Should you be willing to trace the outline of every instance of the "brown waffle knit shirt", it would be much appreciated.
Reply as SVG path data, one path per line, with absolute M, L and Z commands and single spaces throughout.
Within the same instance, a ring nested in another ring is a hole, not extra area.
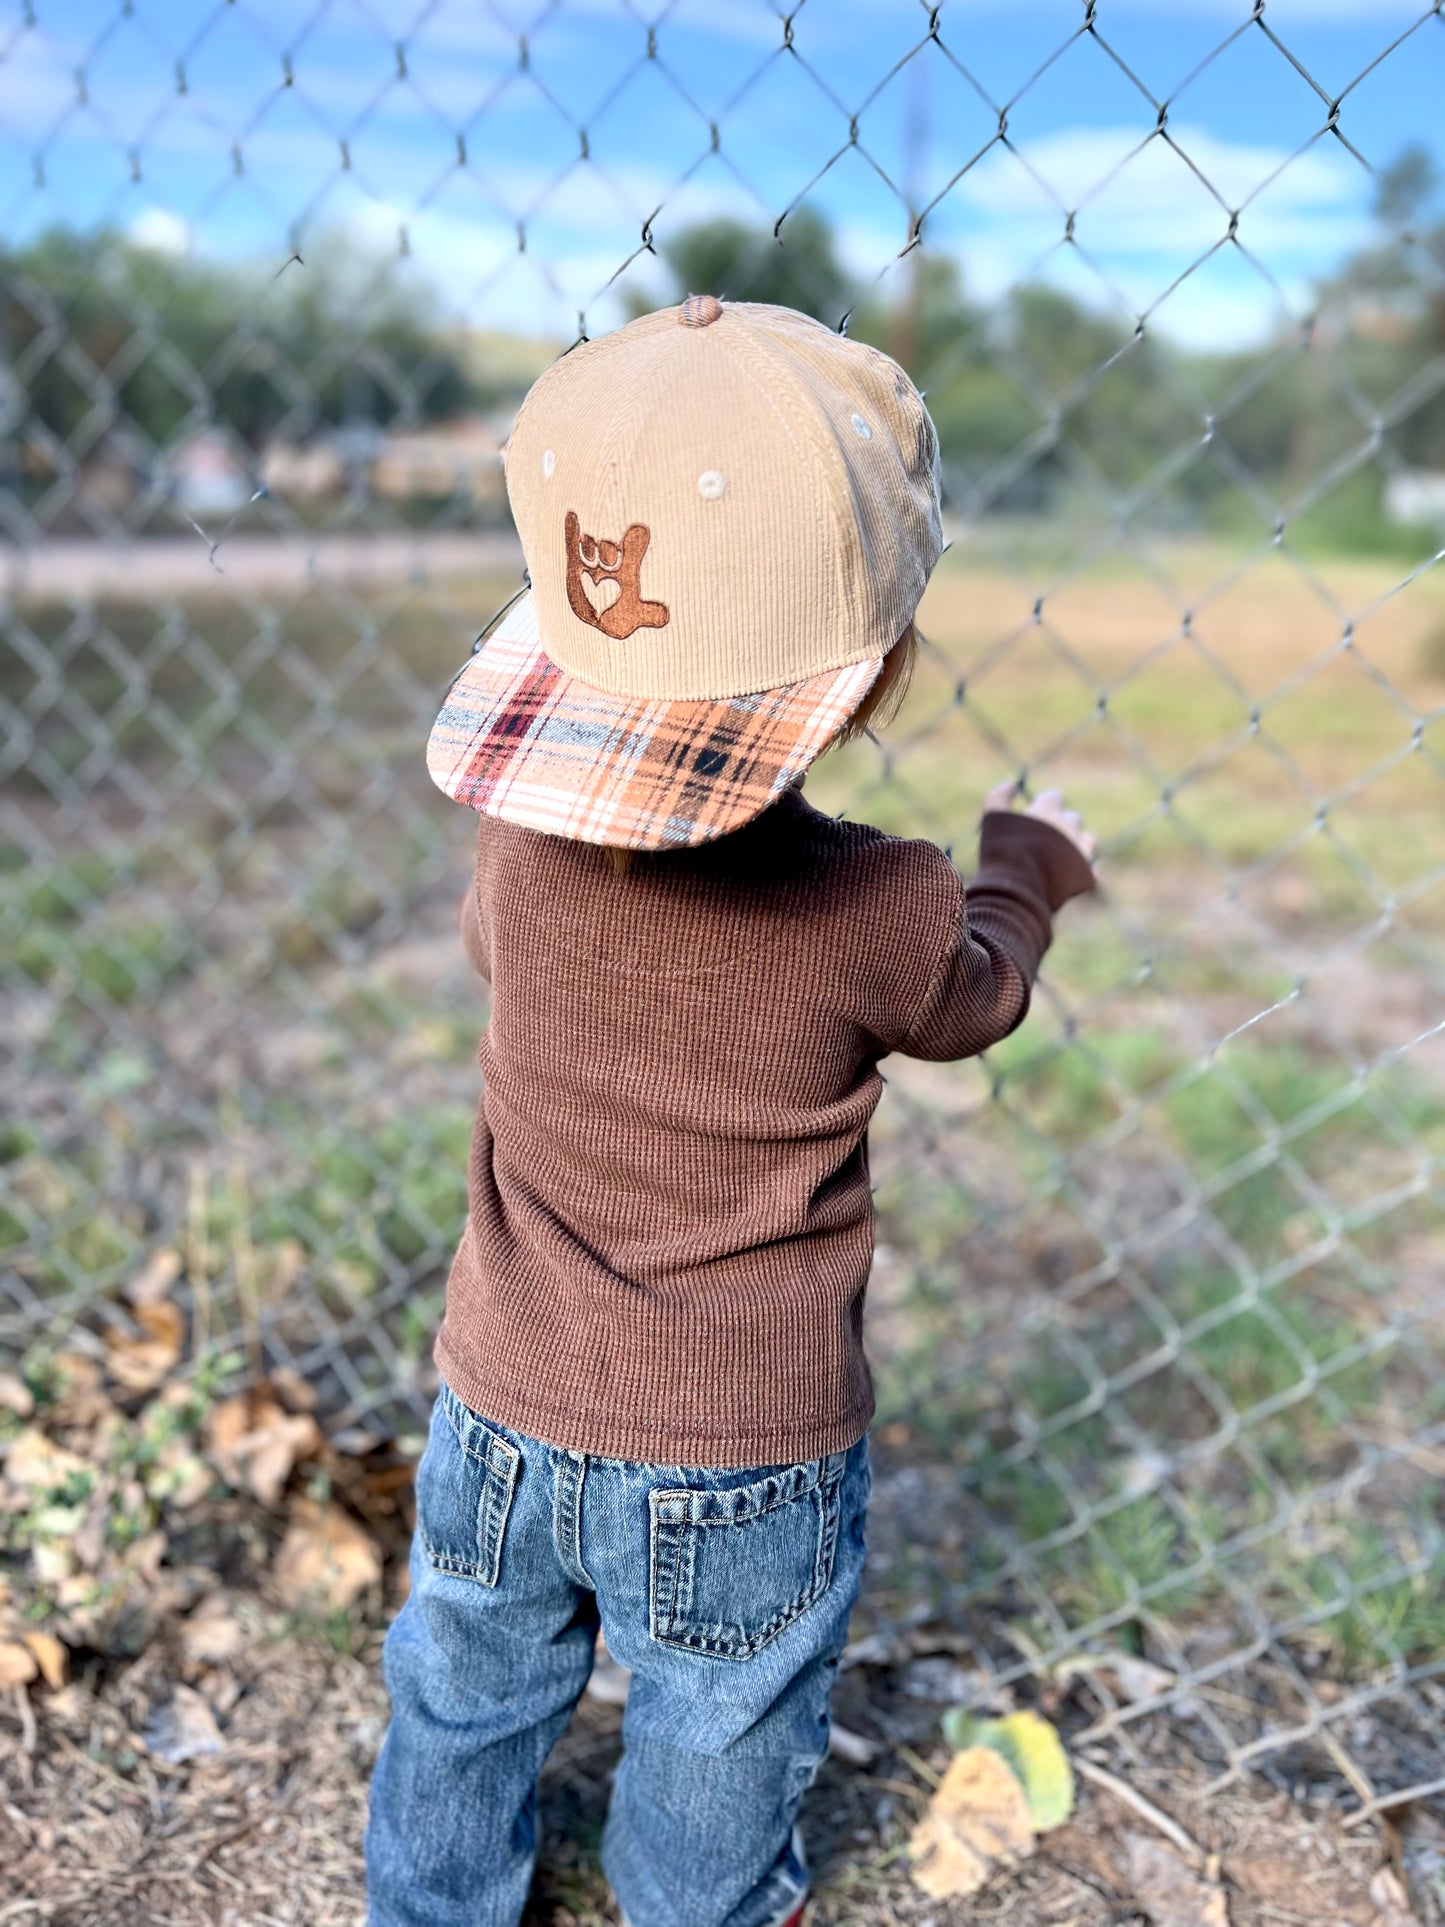
M 597 848 L 482 818 L 475 881 L 462 907 L 463 940 L 494 995 L 479 1055 L 485 1083 L 470 1159 L 468 1222 L 452 1269 L 436 1359 L 446 1381 L 473 1410 L 569 1450 L 672 1464 L 761 1466 L 846 1449 L 866 1430 L 874 1404 L 861 1330 L 874 1227 L 865 1133 L 882 1088 L 877 1061 L 891 1051 L 939 1061 L 967 1057 L 997 1043 L 1022 1021 L 1056 908 L 1094 883 L 1090 865 L 1059 830 L 1018 813 L 985 814 L 979 871 L 965 892 L 951 861 L 933 845 L 830 819 L 793 791 L 748 827 L 702 848 L 643 859 L 619 877 Z

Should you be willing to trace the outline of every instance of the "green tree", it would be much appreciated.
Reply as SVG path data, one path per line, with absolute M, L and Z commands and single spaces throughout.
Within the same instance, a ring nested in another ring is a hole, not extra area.
M 1387 229 L 1407 229 L 1416 222 L 1435 197 L 1439 182 L 1438 173 L 1432 154 L 1420 144 L 1412 143 L 1406 147 L 1392 164 L 1382 170 L 1377 180 L 1374 199 L 1374 211 L 1377 221 Z
M 928 254 L 919 248 L 903 259 L 885 294 L 873 293 L 859 304 L 850 323 L 850 335 L 886 350 L 906 368 L 917 384 L 932 391 L 957 377 L 978 356 L 988 322 L 984 311 L 967 298 L 959 264 L 950 256 Z
M 693 293 L 712 293 L 723 299 L 756 301 L 794 307 L 835 327 L 850 307 L 852 284 L 837 256 L 832 230 L 823 215 L 804 206 L 784 220 L 777 234 L 729 219 L 694 224 L 661 244 L 660 252 L 674 282 L 674 299 Z M 632 299 L 633 312 L 645 312 L 653 303 L 635 295 Z
M 0 362 L 9 376 L 2 433 L 59 440 L 81 457 L 108 431 L 128 422 L 157 447 L 189 428 L 221 423 L 253 448 L 280 429 L 300 436 L 323 424 L 415 420 L 453 413 L 472 396 L 455 354 L 434 339 L 420 292 L 405 285 L 394 262 L 362 261 L 336 236 L 277 276 L 157 253 L 106 229 L 85 233 L 55 228 L 22 248 L 0 252 Z

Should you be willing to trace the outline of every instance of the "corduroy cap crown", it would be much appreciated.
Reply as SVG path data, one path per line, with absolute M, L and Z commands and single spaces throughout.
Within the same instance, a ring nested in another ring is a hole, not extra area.
M 570 351 L 542 375 L 524 400 L 506 450 L 506 483 L 532 586 L 459 678 L 433 732 L 428 765 L 442 789 L 480 810 L 587 840 L 653 848 L 707 840 L 757 815 L 827 744 L 862 699 L 916 608 L 942 547 L 937 438 L 918 392 L 893 360 L 791 309 L 695 296 Z

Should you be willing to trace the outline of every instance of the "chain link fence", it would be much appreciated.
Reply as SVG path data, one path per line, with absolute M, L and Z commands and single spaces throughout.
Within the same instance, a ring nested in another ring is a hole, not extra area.
M 1101 832 L 1103 890 L 1065 918 L 1026 1028 L 981 1064 L 893 1067 L 874 1143 L 880 1250 L 870 1297 L 887 1504 L 908 1519 L 917 1612 L 949 1616 L 992 1681 L 1064 1666 L 1091 1673 L 1102 1740 L 1164 1713 L 1217 1773 L 1343 1774 L 1364 1813 L 1440 1786 L 1445 1698 L 1445 1216 L 1445 592 L 1445 237 L 1420 151 L 1366 151 L 1353 125 L 1361 93 L 1445 68 L 1440 7 L 1403 15 L 1350 75 L 1317 69 L 1307 15 L 1260 1 L 1193 13 L 1165 93 L 1107 0 L 1024 12 L 984 67 L 967 8 L 875 8 L 860 95 L 854 14 L 837 5 L 464 7 L 53 5 L 27 0 L 4 27 L 0 84 L 11 103 L 0 340 L 5 1082 L 0 1349 L 19 1359 L 128 1325 L 127 1283 L 173 1251 L 199 1357 L 303 1373 L 338 1423 L 418 1424 L 462 1189 L 481 1010 L 452 929 L 472 828 L 425 784 L 420 748 L 448 675 L 520 571 L 497 454 L 519 393 L 570 342 L 689 289 L 794 302 L 897 353 L 927 390 L 944 441 L 950 549 L 923 611 L 929 645 L 903 717 L 809 779 L 818 801 L 949 845 L 967 870 L 979 798 L 1000 777 L 1063 787 Z M 1331 273 L 1301 286 L 1281 186 L 1340 179 L 1374 207 Z M 1036 259 L 988 296 L 974 293 L 969 222 L 986 202 L 1038 243 Z M 1239 348 L 1178 345 L 1174 317 L 1249 289 L 1270 320 Z M 1229 151 L 1199 129 L 1251 74 L 1264 121 Z M 1034 115 L 1069 96 L 1107 104 L 1066 155 Z M 1167 231 L 1130 251 L 1141 208 Z

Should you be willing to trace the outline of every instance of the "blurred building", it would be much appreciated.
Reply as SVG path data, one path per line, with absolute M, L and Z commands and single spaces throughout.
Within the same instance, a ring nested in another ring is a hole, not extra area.
M 402 429 L 385 430 L 368 423 L 327 430 L 304 443 L 277 439 L 266 446 L 260 458 L 260 475 L 270 496 L 295 503 L 322 501 L 350 493 L 371 494 L 393 502 L 463 501 L 480 506 L 502 502 L 504 494 L 501 448 L 512 423 L 510 411 L 491 415 L 472 414 Z
M 500 501 L 504 494 L 501 448 L 510 426 L 510 416 L 503 421 L 493 416 L 471 415 L 387 434 L 371 466 L 370 485 L 376 495 L 393 500 L 462 498 L 476 504 Z
M 1398 524 L 1445 527 L 1445 471 L 1403 470 L 1389 477 L 1384 490 L 1384 508 L 1387 519 Z
M 170 498 L 188 514 L 232 514 L 242 508 L 255 492 L 256 484 L 231 439 L 217 429 L 202 429 L 167 452 L 163 465 Z

